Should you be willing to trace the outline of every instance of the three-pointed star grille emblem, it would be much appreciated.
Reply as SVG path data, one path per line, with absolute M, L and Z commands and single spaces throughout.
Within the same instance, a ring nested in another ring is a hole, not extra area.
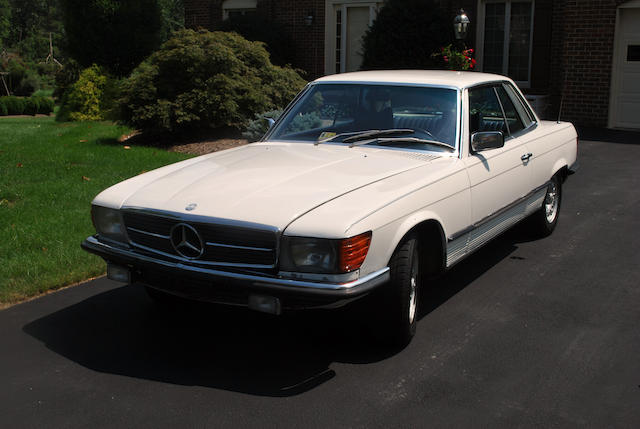
M 171 242 L 173 247 L 178 254 L 189 259 L 195 259 L 200 257 L 204 252 L 204 247 L 202 239 L 196 229 L 189 225 L 184 223 L 179 223 L 172 227 L 170 235 Z

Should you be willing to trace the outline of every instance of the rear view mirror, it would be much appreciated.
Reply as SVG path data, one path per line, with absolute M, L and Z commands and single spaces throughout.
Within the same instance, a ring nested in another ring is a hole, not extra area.
M 485 132 L 481 132 L 473 133 L 471 137 L 471 147 L 473 152 L 478 152 L 490 149 L 500 148 L 504 146 L 504 134 L 500 131 L 489 131 Z

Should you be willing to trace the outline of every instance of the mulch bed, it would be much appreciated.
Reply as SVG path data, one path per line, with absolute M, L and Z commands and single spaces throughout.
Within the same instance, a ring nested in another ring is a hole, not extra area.
M 170 151 L 198 155 L 202 155 L 247 144 L 248 140 L 241 137 L 238 131 L 233 129 L 218 129 L 194 134 L 174 136 L 160 135 L 148 135 L 135 131 L 128 135 L 124 135 L 119 138 L 117 142 L 132 146 L 149 146 L 160 147 Z

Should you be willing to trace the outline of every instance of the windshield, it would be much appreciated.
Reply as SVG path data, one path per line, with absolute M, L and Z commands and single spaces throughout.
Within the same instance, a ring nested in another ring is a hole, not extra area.
M 305 93 L 287 113 L 269 136 L 268 140 L 307 141 L 317 143 L 335 142 L 344 143 L 367 139 L 365 144 L 385 146 L 390 140 L 394 142 L 393 146 L 441 151 L 449 147 L 455 147 L 457 127 L 457 91 L 453 89 L 415 86 L 374 85 L 370 84 L 315 84 Z

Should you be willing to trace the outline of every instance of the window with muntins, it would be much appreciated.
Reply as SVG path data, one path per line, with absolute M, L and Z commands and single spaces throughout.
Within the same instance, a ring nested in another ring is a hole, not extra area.
M 482 2 L 482 6 L 484 14 L 484 30 L 482 36 L 483 43 L 482 68 L 485 72 L 507 75 L 520 84 L 528 85 L 530 81 L 530 71 L 533 23 L 533 1 L 523 1 L 517 0 L 499 1 L 487 0 Z

